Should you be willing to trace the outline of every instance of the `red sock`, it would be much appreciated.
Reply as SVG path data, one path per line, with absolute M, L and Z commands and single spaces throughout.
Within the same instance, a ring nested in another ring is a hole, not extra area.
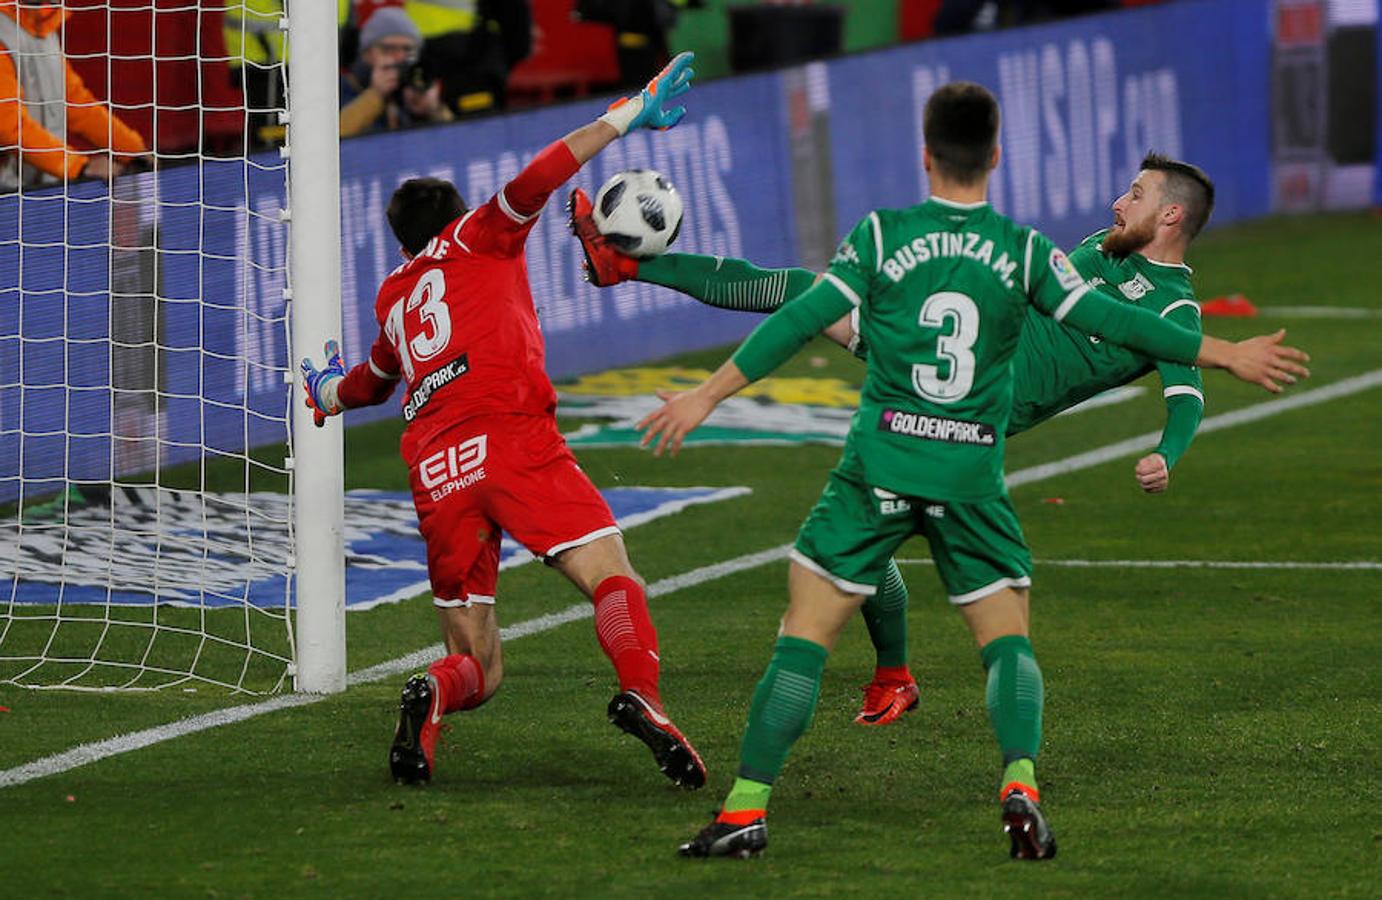
M 901 683 L 905 684 L 914 681 L 907 665 L 892 667 L 876 666 L 874 680 L 881 683 Z
M 635 690 L 647 701 L 660 705 L 659 685 L 659 663 L 656 632 L 648 612 L 645 593 L 637 581 L 626 576 L 610 576 L 598 584 L 594 597 L 596 634 L 602 649 L 614 665 L 622 690 Z
M 436 681 L 441 694 L 440 708 L 445 713 L 474 708 L 484 701 L 484 672 L 478 661 L 471 655 L 453 654 L 436 661 L 428 667 L 428 672 Z

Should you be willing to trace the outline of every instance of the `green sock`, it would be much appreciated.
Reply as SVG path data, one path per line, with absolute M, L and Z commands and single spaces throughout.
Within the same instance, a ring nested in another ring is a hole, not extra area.
M 1014 782 L 1024 785 L 1033 789 L 1038 789 L 1034 767 L 1034 760 L 1027 758 L 1020 758 L 1009 763 L 1005 768 L 1001 781 L 1000 788 Z
M 823 646 L 807 640 L 785 636 L 778 638 L 770 663 L 753 696 L 747 726 L 742 743 L 739 777 L 768 785 L 773 783 L 781 770 L 792 745 L 810 724 L 819 696 L 821 678 L 828 652 Z
M 878 592 L 866 600 L 861 610 L 877 657 L 877 666 L 881 668 L 902 667 L 907 666 L 907 625 L 908 591 L 895 561 L 890 559 L 887 570 L 878 588 Z
M 1035 761 L 1040 746 L 1044 687 L 1041 672 L 1027 636 L 1009 635 L 992 640 L 980 650 L 988 675 L 986 696 L 990 720 L 1002 752 L 1005 766 L 1022 760 Z M 1037 787 L 1034 777 L 1030 787 Z
M 802 293 L 814 283 L 817 274 L 805 269 L 762 269 L 745 260 L 693 254 L 670 253 L 639 262 L 637 279 L 679 290 L 702 302 L 719 308 L 766 313 L 773 312 L 787 301 Z
M 765 810 L 772 790 L 772 785 L 741 777 L 737 777 L 723 805 L 723 811 L 728 812 L 734 812 L 744 810 Z

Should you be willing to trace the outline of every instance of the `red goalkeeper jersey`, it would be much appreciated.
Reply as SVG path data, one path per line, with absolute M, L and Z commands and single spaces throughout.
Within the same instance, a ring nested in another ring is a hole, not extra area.
M 383 402 L 400 376 L 406 387 L 402 411 L 408 423 L 401 446 L 405 460 L 436 434 L 471 417 L 497 413 L 542 416 L 554 414 L 557 396 L 545 371 L 544 345 L 527 276 L 523 247 L 547 197 L 580 167 L 563 141 L 550 145 L 491 199 L 448 225 L 423 251 L 388 275 L 379 289 L 374 310 L 381 329 L 367 362 L 353 368 L 340 389 L 340 400 L 347 407 Z

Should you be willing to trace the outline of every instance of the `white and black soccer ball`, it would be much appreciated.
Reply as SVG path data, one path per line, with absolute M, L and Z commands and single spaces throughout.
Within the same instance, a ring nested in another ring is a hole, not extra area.
M 637 258 L 644 259 L 663 254 L 679 234 L 684 210 L 681 195 L 669 181 L 656 171 L 644 169 L 630 169 L 615 174 L 600 188 L 594 200 L 593 218 L 597 228 L 619 252 Z

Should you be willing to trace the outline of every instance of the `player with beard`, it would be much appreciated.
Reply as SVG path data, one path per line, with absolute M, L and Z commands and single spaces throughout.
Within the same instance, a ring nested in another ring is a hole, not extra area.
M 1186 249 L 1208 221 L 1214 202 L 1214 185 L 1200 168 L 1154 153 L 1147 155 L 1129 189 L 1112 204 L 1113 225 L 1086 238 L 1068 258 L 1090 284 L 1195 332 L 1200 330 L 1200 313 L 1185 260 Z M 1187 450 L 1202 419 L 1204 400 L 1199 368 L 1163 362 L 1085 334 L 1029 307 L 1014 360 L 1014 394 L 1007 436 L 1018 434 L 1101 392 L 1133 381 L 1155 369 L 1160 378 L 1168 416 L 1157 448 L 1137 462 L 1134 473 L 1140 488 L 1151 494 L 1167 490 L 1171 470 Z M 770 313 L 811 286 L 820 277 L 804 268 L 764 270 L 744 260 L 674 253 L 642 261 L 620 254 L 600 236 L 590 216 L 588 199 L 577 189 L 570 200 L 573 229 L 585 249 L 587 278 L 599 287 L 634 279 L 674 288 L 706 304 L 721 308 Z M 874 677 L 863 689 L 865 697 L 855 722 L 866 725 L 887 725 L 918 705 L 919 691 L 907 663 L 907 588 L 895 563 L 891 561 L 877 593 L 867 599 L 862 611 L 878 656 Z M 829 327 L 825 333 L 863 358 L 868 352 L 858 335 L 857 312 Z
M 675 454 L 687 436 L 724 400 L 780 367 L 818 333 L 857 309 L 861 333 L 870 343 L 862 395 L 839 461 L 796 538 L 788 578 L 789 600 L 770 662 L 750 704 L 737 776 L 714 820 L 678 849 L 683 856 L 749 856 L 766 848 L 768 803 L 792 746 L 806 731 L 816 709 L 825 662 L 849 620 L 882 581 L 890 559 L 909 537 L 925 536 L 947 594 L 971 632 L 986 670 L 986 706 L 1001 755 L 1000 816 L 1014 858 L 1042 861 L 1056 856 L 1056 841 L 1040 807 L 1035 761 L 1042 741 L 1044 682 L 1030 636 L 1031 559 L 1003 479 L 1004 436 L 1012 406 L 1012 364 L 1029 304 L 1072 326 L 1159 359 L 1217 368 L 1274 392 L 1308 374 L 1303 351 L 1281 345 L 1284 331 L 1229 344 L 1097 292 L 1046 237 L 993 211 L 986 199 L 989 175 L 998 162 L 999 108 L 994 96 L 979 84 L 955 81 L 931 94 L 923 114 L 924 158 L 932 195 L 912 208 L 871 210 L 843 240 L 822 281 L 766 319 L 727 361 L 698 386 L 673 395 L 639 422 L 644 445 Z

